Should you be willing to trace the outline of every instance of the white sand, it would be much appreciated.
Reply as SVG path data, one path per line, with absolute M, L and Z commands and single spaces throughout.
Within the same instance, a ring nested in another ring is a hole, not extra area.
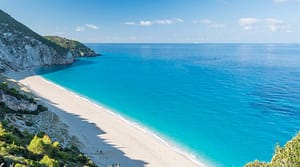
M 84 98 L 77 95 L 70 91 L 63 88 L 36 75 L 29 75 L 33 72 L 10 73 L 8 76 L 17 80 L 31 89 L 34 93 L 42 98 L 46 105 L 51 111 L 55 112 L 64 123 L 69 126 L 69 133 L 77 137 L 81 143 L 83 143 L 81 150 L 90 157 L 100 166 L 107 166 L 114 163 L 119 163 L 123 167 L 139 167 L 143 166 L 162 167 L 183 167 L 206 166 L 203 164 L 190 159 L 182 153 L 176 151 L 150 133 L 134 126 L 119 116 L 96 104 L 91 102 Z M 98 151 L 102 149 L 102 154 Z

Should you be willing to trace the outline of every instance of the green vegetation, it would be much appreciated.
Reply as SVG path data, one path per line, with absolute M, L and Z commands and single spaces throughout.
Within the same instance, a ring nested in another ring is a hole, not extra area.
M 13 18 L 11 16 L 0 9 L 0 27 L 3 28 L 7 28 L 8 31 L 6 32 L 10 32 L 16 34 L 23 38 L 27 36 L 32 37 L 40 41 L 46 45 L 53 48 L 61 55 L 65 55 L 68 51 L 68 50 L 46 39 L 33 31 L 24 25 Z M 6 38 L 3 38 L 2 42 L 10 42 L 4 39 Z M 1 34 L 0 39 L 2 36 Z M 22 34 L 19 33 L 22 32 Z M 5 25 L 7 26 L 4 26 Z
M 70 50 L 73 55 L 74 56 L 78 57 L 82 57 L 87 56 L 87 57 L 92 56 L 97 56 L 97 54 L 91 49 L 87 47 L 83 44 L 77 41 L 73 40 L 71 40 L 64 38 L 56 36 L 45 36 L 45 38 L 49 40 L 66 49 Z
M 37 134 L 30 134 L 27 130 L 21 131 L 17 128 L 13 126 L 12 120 L 8 119 L 7 113 L 15 113 L 16 116 L 22 117 L 22 114 L 37 114 L 43 111 L 48 109 L 42 105 L 38 105 L 36 112 L 17 111 L 7 108 L 5 103 L 0 102 L 0 166 L 9 167 L 9 166 L 22 167 L 32 166 L 37 167 L 66 167 L 70 166 L 75 167 L 88 166 L 92 167 L 97 166 L 87 157 L 75 146 L 68 147 L 64 148 L 56 141 L 53 142 L 50 137 L 45 132 L 40 132 Z M 38 104 L 35 100 L 26 96 L 24 92 L 19 91 L 15 88 L 8 82 L 0 82 L 0 90 L 4 93 L 15 97 L 20 100 L 20 99 L 29 101 L 32 103 Z M 28 121 L 24 121 L 26 126 L 33 126 L 33 122 Z
M 299 167 L 300 165 L 300 131 L 294 138 L 286 143 L 284 147 L 280 147 L 278 144 L 276 147 L 275 152 L 272 158 L 271 162 L 261 162 L 256 160 L 256 161 L 246 164 L 245 167 Z
M 33 135 L 26 132 L 21 132 L 16 128 L 9 126 L 0 123 L 0 162 L 4 162 L 7 166 L 10 164 L 14 164 L 20 166 L 47 166 L 51 167 L 68 166 L 96 166 L 92 161 L 85 156 L 74 146 L 70 148 L 62 148 L 58 142 L 52 142 L 49 136 L 45 135 L 42 138 L 37 135 Z
M 46 155 L 42 157 L 44 158 L 39 161 L 40 163 L 40 164 L 51 167 L 60 167 L 59 162 L 57 160 L 53 159 Z

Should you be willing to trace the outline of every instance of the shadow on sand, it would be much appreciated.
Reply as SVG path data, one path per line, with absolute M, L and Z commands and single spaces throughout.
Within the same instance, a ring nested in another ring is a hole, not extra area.
M 74 67 L 83 66 L 94 64 L 96 64 L 96 62 L 94 61 L 89 60 L 85 60 L 83 57 L 82 59 L 78 60 L 77 59 L 74 63 L 65 65 L 55 65 L 40 67 L 41 68 L 36 68 L 34 71 L 35 73 L 41 75 L 55 72 L 67 69 L 70 69 Z
M 59 71 L 67 69 L 71 69 L 75 67 L 82 66 L 87 66 L 92 64 L 96 64 L 96 62 L 94 61 L 86 60 L 82 58 L 83 59 L 77 60 L 72 64 L 60 65 L 53 65 L 38 67 L 27 69 L 21 71 L 15 72 L 8 72 L 2 73 L 9 78 L 12 78 L 18 81 L 22 80 L 28 77 L 35 75 L 42 75 Z
M 87 120 L 82 118 L 78 115 L 72 114 L 65 111 L 61 109 L 56 107 L 57 104 L 47 99 L 40 97 L 45 104 L 48 109 L 58 115 L 59 119 L 63 122 L 68 125 L 72 125 L 71 127 L 69 126 L 68 128 L 70 135 L 75 135 L 79 140 L 82 144 L 86 144 L 83 147 L 81 146 L 83 152 L 93 160 L 98 166 L 102 167 L 106 167 L 110 165 L 118 163 L 122 166 L 127 167 L 125 166 L 132 167 L 143 167 L 149 163 L 141 160 L 132 159 L 126 156 L 124 152 L 120 150 L 117 146 L 111 143 L 112 142 L 101 137 L 107 132 L 104 131 L 95 124 L 91 123 Z M 32 93 L 37 94 L 36 91 Z

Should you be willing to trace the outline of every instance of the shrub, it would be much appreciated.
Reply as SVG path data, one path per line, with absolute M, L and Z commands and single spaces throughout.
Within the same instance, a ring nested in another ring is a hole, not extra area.
M 80 152 L 79 148 L 75 145 L 71 145 L 71 148 L 72 152 L 76 153 L 80 153 Z
M 60 167 L 59 162 L 57 160 L 53 159 L 46 155 L 44 156 L 43 157 L 40 161 L 40 164 L 43 165 L 47 166 L 48 167 Z
M 0 140 L 4 141 L 11 144 L 12 143 L 20 144 L 20 140 L 17 136 L 13 135 L 13 133 L 8 131 L 8 132 L 6 131 L 1 122 L 0 125 Z M 12 130 L 15 128 L 10 129 Z
M 76 161 L 76 157 L 72 156 L 72 155 L 62 151 L 58 151 L 57 155 L 59 158 L 60 159 L 64 161 L 72 161 L 72 162 Z
M 47 145 L 51 145 L 52 143 L 52 141 L 48 135 L 44 135 L 42 139 L 43 144 Z
M 3 126 L 1 122 L 0 125 L 0 137 L 4 136 L 6 133 L 6 131 Z
M 44 106 L 39 104 L 37 107 L 37 112 L 41 112 L 49 110 L 48 109 L 48 108 Z
M 25 125 L 30 127 L 33 126 L 33 123 L 29 121 L 25 121 Z
M 58 151 L 59 151 L 59 143 L 57 142 L 52 143 L 52 142 L 49 136 L 48 135 L 44 135 L 42 138 L 35 135 L 33 139 L 31 141 L 27 148 L 32 153 L 36 155 L 42 155 L 46 154 L 50 156 L 56 156 Z
M 299 134 L 296 136 L 290 141 L 286 143 L 284 147 L 279 147 L 281 146 L 277 145 L 274 156 L 273 156 L 270 164 L 274 166 L 300 166 L 300 131 Z
M 55 141 L 56 142 L 53 142 L 52 146 L 54 147 L 52 148 L 59 149 L 60 149 L 60 145 L 59 142 Z
M 14 167 L 27 167 L 27 165 L 25 165 L 17 163 L 17 164 L 14 165 Z
M 32 103 L 36 104 L 36 102 L 33 98 L 29 98 L 28 100 L 31 104 Z
M 23 153 L 24 151 L 21 147 L 16 145 L 13 143 L 9 145 L 8 144 L 7 149 L 9 154 L 18 155 L 19 153 L 19 155 Z
M 37 136 L 41 138 L 45 135 L 46 135 L 46 133 L 42 131 L 38 133 Z
M 52 142 L 49 136 L 48 135 L 44 135 L 43 138 L 41 138 L 36 135 L 35 135 L 33 139 L 31 141 L 27 148 L 28 148 L 28 150 L 35 154 L 42 154 L 51 153 L 53 148 L 52 147 Z
M 37 167 L 46 166 L 54 167 L 59 166 L 88 166 L 92 167 L 96 166 L 92 161 L 83 154 L 80 151 L 76 146 L 72 146 L 69 148 L 64 148 L 63 150 L 58 142 L 52 142 L 51 138 L 43 132 L 38 135 L 34 136 L 27 131 L 22 132 L 7 123 L 5 126 L 0 122 L 0 167 L 3 161 L 5 165 L 14 164 L 21 167 L 24 166 L 33 166 Z
M 82 163 L 86 163 L 88 160 L 88 158 L 82 154 L 79 154 L 77 157 L 78 161 Z
M 27 148 L 28 150 L 34 154 L 43 154 L 45 152 L 42 140 L 36 135 L 35 135 L 33 139 L 31 141 Z

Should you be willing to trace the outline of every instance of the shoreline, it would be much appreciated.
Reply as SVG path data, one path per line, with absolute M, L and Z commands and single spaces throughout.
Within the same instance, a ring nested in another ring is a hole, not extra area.
M 40 97 L 49 109 L 51 111 L 58 115 L 62 122 L 69 126 L 68 130 L 70 134 L 78 138 L 82 145 L 81 150 L 100 166 L 106 166 L 115 163 L 119 163 L 123 166 L 128 166 L 129 165 L 134 167 L 145 166 L 211 166 L 195 158 L 194 154 L 190 154 L 181 147 L 172 142 L 169 142 L 148 128 L 117 113 L 97 102 L 52 82 L 36 74 L 31 70 L 28 71 L 16 72 L 5 74 L 10 78 L 14 79 L 26 86 L 35 94 Z M 89 127 L 86 125 L 80 125 L 81 122 L 76 122 L 75 124 L 85 130 L 79 133 L 75 131 L 80 130 L 73 127 L 74 127 L 74 120 L 70 118 L 66 117 L 66 112 L 80 118 L 83 121 L 93 125 L 95 127 Z M 125 134 L 115 134 L 109 135 L 112 131 L 106 129 L 112 129 L 107 126 L 112 126 L 112 125 L 100 123 L 105 115 L 107 122 L 119 123 L 120 125 L 113 128 L 114 129 Z M 61 94 L 62 96 L 71 97 L 72 101 L 63 99 L 59 97 L 53 98 L 55 93 Z M 102 133 L 96 135 L 92 132 L 94 128 L 99 128 Z M 93 133 L 97 139 L 89 140 L 86 137 L 91 135 L 87 133 Z M 78 111 L 78 109 L 86 110 L 85 105 L 87 105 L 89 111 L 85 113 Z M 79 102 L 77 106 L 71 106 L 74 101 Z M 121 152 L 121 154 L 117 153 L 109 155 L 112 152 Z M 47 87 L 47 89 L 43 89 L 43 85 Z M 129 137 L 129 139 L 125 139 L 122 137 Z M 129 140 L 134 139 L 136 143 Z M 99 145 L 99 149 L 94 148 Z M 96 117 L 88 116 L 90 114 Z M 83 107 L 81 103 L 85 103 Z M 100 147 L 104 146 L 104 150 Z M 77 111 L 73 108 L 78 108 Z M 101 156 L 105 157 L 104 160 Z M 49 94 L 51 90 L 51 96 Z M 147 147 L 143 149 L 146 145 Z M 162 157 L 162 152 L 164 156 Z
M 80 94 L 69 89 L 65 88 L 38 75 L 36 76 L 38 76 L 43 80 L 46 82 L 55 86 L 59 89 L 61 89 L 68 92 L 77 98 L 79 98 L 102 110 L 123 121 L 130 126 L 132 126 L 142 132 L 145 133 L 158 140 L 164 144 L 168 147 L 169 147 L 174 151 L 184 156 L 188 159 L 192 161 L 197 165 L 201 166 L 206 166 L 207 164 L 202 163 L 197 159 L 195 158 L 194 154 L 191 154 L 186 151 L 181 147 L 178 146 L 172 142 L 170 142 L 162 137 L 157 133 L 144 126 L 137 122 L 132 120 L 129 118 L 118 113 L 106 106 Z

